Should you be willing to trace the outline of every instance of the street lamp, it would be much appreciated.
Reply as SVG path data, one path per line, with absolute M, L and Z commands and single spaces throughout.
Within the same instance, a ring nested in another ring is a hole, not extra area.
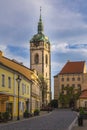
M 16 80 L 18 84 L 18 111 L 17 120 L 20 120 L 19 113 L 19 92 L 21 79 L 20 75 L 19 74 Z

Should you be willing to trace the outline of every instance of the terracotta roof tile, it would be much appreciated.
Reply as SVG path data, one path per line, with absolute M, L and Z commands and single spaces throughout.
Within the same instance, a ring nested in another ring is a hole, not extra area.
M 68 61 L 62 69 L 59 74 L 70 74 L 79 73 L 83 73 L 84 69 L 84 67 L 85 61 L 80 61 L 72 62 Z
M 87 98 L 87 90 L 83 90 L 80 96 L 80 100 L 82 98 Z
M 31 80 L 31 75 L 35 73 L 34 72 L 25 66 L 14 61 L 7 58 L 2 55 L 1 50 L 0 53 L 0 64 L 1 64 L 19 73 L 23 75 L 28 79 Z

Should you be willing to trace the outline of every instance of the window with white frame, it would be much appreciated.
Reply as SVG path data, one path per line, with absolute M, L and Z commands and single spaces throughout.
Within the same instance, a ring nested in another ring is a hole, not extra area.
M 24 102 L 22 102 L 22 112 L 24 112 Z
M 23 96 L 25 92 L 25 88 L 23 82 L 22 84 L 22 94 Z
M 27 94 L 29 94 L 29 86 L 27 86 Z
M 11 77 L 8 77 L 8 88 L 11 88 Z
M 21 111 L 21 102 L 19 102 L 19 111 Z
M 25 92 L 26 94 L 26 85 L 24 85 Z
M 2 74 L 2 87 L 6 86 L 5 85 L 5 76 L 6 75 Z
M 87 108 L 87 101 L 85 101 L 85 108 Z
M 20 100 L 19 105 L 19 110 L 22 112 L 24 112 L 24 102 L 21 102 Z

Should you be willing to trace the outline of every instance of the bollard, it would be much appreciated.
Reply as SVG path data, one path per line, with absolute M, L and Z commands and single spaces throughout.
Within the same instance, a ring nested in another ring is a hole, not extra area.
M 83 118 L 80 114 L 80 116 L 78 116 L 78 126 L 83 126 Z

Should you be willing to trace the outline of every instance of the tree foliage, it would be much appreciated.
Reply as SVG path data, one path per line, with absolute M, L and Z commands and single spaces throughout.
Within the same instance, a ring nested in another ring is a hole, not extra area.
M 45 78 L 44 79 L 43 75 L 39 75 L 40 82 L 40 86 L 42 93 L 42 101 L 43 105 L 44 105 L 46 101 L 47 91 L 47 82 Z
M 74 105 L 75 105 L 76 100 L 79 98 L 80 92 L 78 88 L 78 91 L 75 91 L 74 87 L 70 86 L 72 87 L 66 87 L 68 86 L 64 87 L 62 91 L 59 96 L 59 102 L 62 106 L 63 107 L 70 106 L 70 107 Z
M 48 106 L 52 107 L 53 108 L 58 108 L 58 100 L 54 99 L 52 100 L 51 101 Z

